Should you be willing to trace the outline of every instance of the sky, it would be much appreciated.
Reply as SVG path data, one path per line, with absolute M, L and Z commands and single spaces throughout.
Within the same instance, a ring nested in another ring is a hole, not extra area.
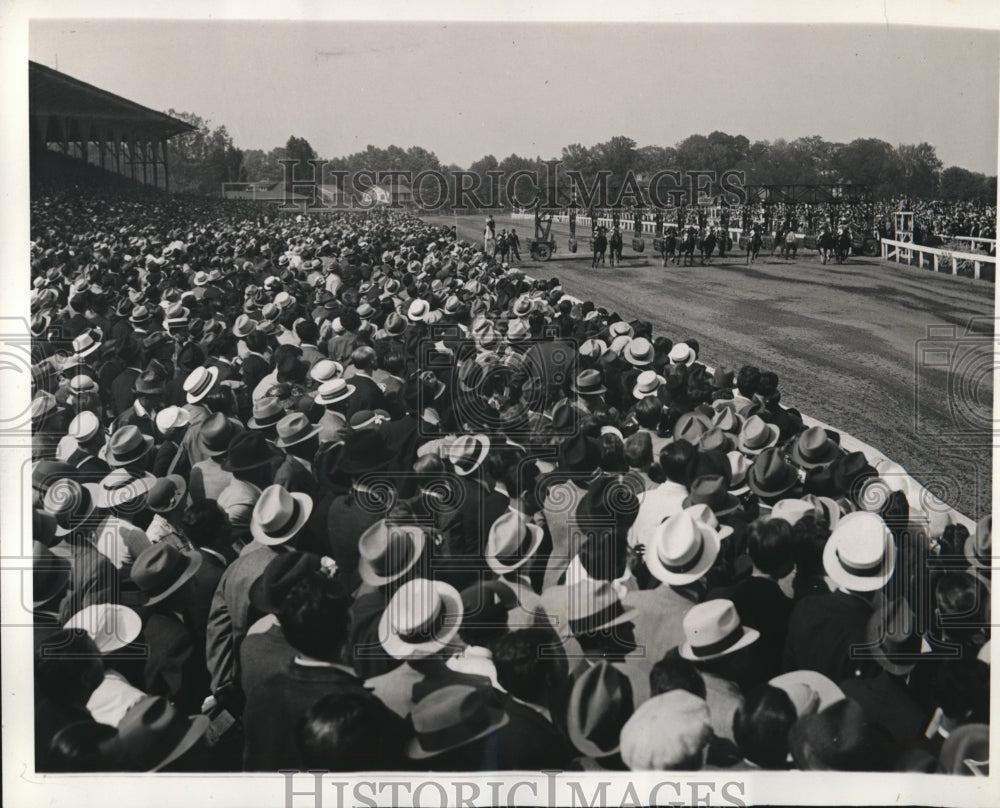
M 466 166 L 486 154 L 557 157 L 567 143 L 592 145 L 622 134 L 640 145 L 673 145 L 690 134 L 719 130 L 755 141 L 815 135 L 837 142 L 875 136 L 892 144 L 930 142 L 944 163 L 996 175 L 1000 52 L 998 31 L 904 26 L 525 23 L 198 21 L 102 20 L 31 20 L 29 27 L 29 58 L 153 108 L 189 111 L 228 129 L 237 147 L 270 150 L 294 135 L 306 138 L 321 157 L 343 156 L 373 145 L 423 146 L 445 163 Z

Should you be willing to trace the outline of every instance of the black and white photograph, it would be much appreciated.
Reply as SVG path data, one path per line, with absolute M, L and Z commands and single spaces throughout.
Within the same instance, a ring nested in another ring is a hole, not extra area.
M 294 4 L 3 3 L 0 366 L 4 795 L 9 806 L 331 806 L 1000 804 L 998 778 L 990 773 L 992 512 L 994 487 L 1000 6 L 986 2 L 704 3 Z

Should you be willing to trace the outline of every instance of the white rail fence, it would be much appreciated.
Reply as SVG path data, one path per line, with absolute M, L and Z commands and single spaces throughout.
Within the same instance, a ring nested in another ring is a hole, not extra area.
M 931 269 L 936 272 L 943 272 L 955 275 L 959 274 L 960 262 L 967 262 L 972 265 L 972 277 L 978 280 L 982 278 L 982 273 L 984 266 L 992 267 L 992 274 L 994 278 L 997 260 L 996 255 L 951 251 L 883 238 L 881 242 L 881 256 L 883 260 Z

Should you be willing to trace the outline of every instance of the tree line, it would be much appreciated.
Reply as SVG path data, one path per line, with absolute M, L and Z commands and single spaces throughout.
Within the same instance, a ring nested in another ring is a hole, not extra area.
M 877 200 L 905 195 L 914 198 L 989 202 L 996 198 L 996 177 L 954 166 L 944 167 L 933 145 L 926 143 L 893 145 L 877 138 L 860 138 L 848 143 L 830 142 L 817 135 L 788 140 L 751 141 L 745 136 L 716 131 L 707 135 L 693 134 L 673 146 L 640 146 L 631 138 L 620 135 L 588 147 L 576 142 L 562 148 L 556 169 L 560 188 L 569 188 L 568 171 L 590 184 L 599 170 L 609 172 L 608 185 L 613 196 L 621 189 L 629 172 L 640 178 L 668 170 L 679 171 L 743 172 L 746 184 L 853 184 L 870 186 Z M 177 191 L 218 195 L 224 183 L 279 181 L 287 177 L 281 160 L 308 160 L 320 157 L 305 138 L 290 136 L 285 145 L 268 150 L 238 148 L 223 125 L 210 130 L 209 122 L 192 113 L 168 111 L 196 128 L 170 140 L 169 165 L 172 187 Z M 552 170 L 552 160 L 513 154 L 500 159 L 489 153 L 465 168 L 452 164 L 444 165 L 434 153 L 417 145 L 405 149 L 394 144 L 384 148 L 368 145 L 365 150 L 344 157 L 325 157 L 328 172 L 391 171 L 441 171 L 453 183 L 456 172 L 466 171 L 475 176 L 465 183 L 479 182 L 484 189 L 490 186 L 490 172 L 535 172 L 539 177 Z M 509 206 L 504 189 L 500 187 L 500 203 Z

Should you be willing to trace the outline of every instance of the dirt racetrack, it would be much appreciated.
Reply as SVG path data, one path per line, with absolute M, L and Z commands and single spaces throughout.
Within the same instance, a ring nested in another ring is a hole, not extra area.
M 534 277 L 558 277 L 567 293 L 605 306 L 627 319 L 650 320 L 655 332 L 676 339 L 697 338 L 706 363 L 733 369 L 749 363 L 779 374 L 784 403 L 858 438 L 900 463 L 910 474 L 959 511 L 974 519 L 990 512 L 994 295 L 994 284 L 851 256 L 844 265 L 823 265 L 816 251 L 800 249 L 798 259 L 787 261 L 766 252 L 750 267 L 741 252 L 701 267 L 663 267 L 648 235 L 642 255 L 631 250 L 631 234 L 626 231 L 623 266 L 592 269 L 587 244 L 589 232 L 578 232 L 579 252 L 568 253 L 568 224 L 552 226 L 558 249 L 549 262 L 532 261 L 528 245 L 533 232 L 532 220 L 495 216 L 497 229 L 515 227 L 521 240 L 521 268 Z M 481 244 L 484 216 L 424 216 L 427 221 L 456 225 L 459 237 Z

